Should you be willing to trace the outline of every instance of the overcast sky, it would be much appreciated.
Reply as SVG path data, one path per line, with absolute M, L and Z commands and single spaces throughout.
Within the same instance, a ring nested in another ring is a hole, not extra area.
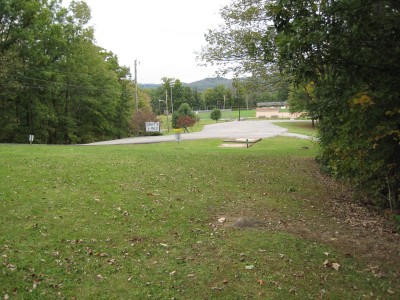
M 131 67 L 132 76 L 134 72 L 134 59 L 138 59 L 138 83 L 160 83 L 162 77 L 172 77 L 188 83 L 206 78 L 215 76 L 215 69 L 211 67 L 199 67 L 194 51 L 199 51 L 205 43 L 204 35 L 208 29 L 216 28 L 221 22 L 219 11 L 223 6 L 229 4 L 231 0 L 117 0 L 84 0 L 91 7 L 92 19 L 91 23 L 95 29 L 95 37 L 98 45 L 116 54 L 119 58 L 120 64 Z M 68 6 L 71 0 L 63 0 L 64 6 Z

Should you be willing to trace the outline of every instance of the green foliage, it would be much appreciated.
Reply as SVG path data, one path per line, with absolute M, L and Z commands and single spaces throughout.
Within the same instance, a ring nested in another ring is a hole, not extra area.
M 158 120 L 156 116 L 149 107 L 142 107 L 133 115 L 130 126 L 130 134 L 134 136 L 154 135 L 158 135 L 157 134 L 152 132 L 147 134 L 146 129 L 146 122 L 157 122 Z
M 184 103 L 180 105 L 179 109 L 174 112 L 172 116 L 172 127 L 175 128 L 183 128 L 187 131 L 187 127 L 190 127 L 194 125 L 197 121 L 196 115 L 195 114 L 191 108 L 188 103 Z
M 383 1 L 359 1 L 355 0 L 328 3 L 310 4 L 299 2 L 279 1 L 273 8 L 274 19 L 278 34 L 276 40 L 282 70 L 290 72 L 297 83 L 306 85 L 313 81 L 313 93 L 308 92 L 309 98 L 305 103 L 312 115 L 320 117 L 321 162 L 332 174 L 350 181 L 371 199 L 375 199 L 379 204 L 395 209 L 399 203 L 400 169 L 400 160 L 398 100 L 400 96 L 396 83 L 400 80 L 399 73 L 394 70 L 400 67 L 399 48 L 392 42 L 398 39 L 400 32 L 399 24 L 395 20 L 400 17 L 399 8 L 392 3 L 383 5 Z
M 233 100 L 233 96 L 231 90 L 229 90 L 223 85 L 218 85 L 217 87 L 211 88 L 206 89 L 202 94 L 202 98 L 204 107 L 207 109 L 212 108 L 225 108 L 232 107 Z
M 221 115 L 221 110 L 214 108 L 216 109 L 213 109 L 210 115 L 210 117 L 211 119 L 216 121 L 216 122 L 220 119 L 222 114 Z
M 93 28 L 87 25 L 90 20 L 90 9 L 84 1 L 72 1 L 68 9 L 62 7 L 59 1 L 0 1 L 0 77 L 1 81 L 0 92 L 0 142 L 26 142 L 29 134 L 35 134 L 35 142 L 56 144 L 67 143 L 83 143 L 97 140 L 127 136 L 129 132 L 129 123 L 133 112 L 132 83 L 129 79 L 129 69 L 119 65 L 117 56 L 96 45 L 94 41 Z
M 151 97 L 151 105 L 153 110 L 159 114 L 163 113 L 163 110 L 167 110 L 164 100 L 168 102 L 168 110 L 170 113 L 175 111 L 180 105 L 184 103 L 188 103 L 193 108 L 200 109 L 202 105 L 201 102 L 200 93 L 196 90 L 188 86 L 184 86 L 179 79 L 165 77 L 161 79 L 164 83 L 155 89 L 149 90 L 148 91 Z M 160 100 L 162 100 L 162 105 L 160 105 Z
M 331 174 L 349 181 L 372 201 L 394 209 L 400 205 L 400 110 L 399 106 L 400 58 L 399 38 L 400 34 L 400 8 L 396 1 L 371 0 L 325 1 L 297 1 L 285 0 L 273 1 L 265 0 L 247 1 L 235 0 L 220 12 L 225 24 L 216 30 L 210 30 L 206 35 L 207 45 L 199 56 L 204 61 L 221 65 L 228 72 L 249 73 L 272 78 L 278 69 L 284 81 L 291 81 L 293 88 L 288 97 L 293 110 L 307 110 L 313 119 L 319 118 L 319 135 L 321 146 L 319 161 Z

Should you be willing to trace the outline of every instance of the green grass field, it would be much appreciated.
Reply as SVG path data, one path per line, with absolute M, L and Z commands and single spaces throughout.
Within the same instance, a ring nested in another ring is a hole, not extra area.
M 312 122 L 310 121 L 303 121 L 299 122 L 271 122 L 274 124 L 288 129 L 289 132 L 312 136 L 316 136 L 317 134 L 317 128 L 312 126 Z
M 310 239 L 286 229 L 283 224 L 317 218 L 324 209 L 324 202 L 336 189 L 315 176 L 317 168 L 313 158 L 318 150 L 318 145 L 310 141 L 279 137 L 262 141 L 247 149 L 220 149 L 221 140 L 185 141 L 179 144 L 174 143 L 116 146 L 42 146 L 0 145 L 0 254 L 2 259 L 0 280 L 1 296 L 5 299 L 249 299 L 359 299 L 364 298 L 383 299 L 396 298 L 399 286 L 388 267 L 386 277 L 379 278 L 366 270 L 367 262 L 360 257 L 347 254 L 327 242 Z M 341 264 L 339 271 L 326 267 L 327 252 L 330 260 Z M 337 226 L 335 219 L 323 218 L 324 226 Z M 320 207 L 322 211 L 310 209 L 311 205 Z M 238 219 L 246 221 L 234 226 Z

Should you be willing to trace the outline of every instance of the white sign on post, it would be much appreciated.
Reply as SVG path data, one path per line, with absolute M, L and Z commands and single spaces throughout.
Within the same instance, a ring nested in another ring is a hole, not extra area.
M 146 132 L 160 132 L 160 129 L 159 122 L 146 122 Z

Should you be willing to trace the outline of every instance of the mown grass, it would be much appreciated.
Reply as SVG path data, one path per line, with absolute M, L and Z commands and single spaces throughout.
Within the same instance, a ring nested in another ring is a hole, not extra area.
M 289 130 L 288 132 L 295 133 L 312 136 L 316 136 L 317 134 L 317 128 L 312 126 L 312 122 L 310 121 L 298 121 L 296 122 L 271 122 L 274 124 L 278 126 L 280 126 Z
M 262 141 L 248 149 L 219 149 L 220 140 L 185 141 L 179 144 L 173 143 L 142 145 L 88 147 L 84 146 L 0 146 L 0 252 L 2 261 L 0 272 L 0 285 L 3 298 L 34 299 L 54 298 L 81 299 L 270 299 L 307 298 L 354 299 L 366 297 L 388 298 L 387 289 L 393 287 L 388 279 L 375 277 L 364 270 L 364 262 L 348 257 L 327 245 L 306 240 L 286 232 L 264 227 L 244 228 L 240 229 L 222 225 L 218 220 L 223 215 L 229 220 L 242 216 L 266 219 L 273 213 L 276 218 L 291 215 L 303 210 L 305 206 L 303 199 L 323 197 L 328 190 L 306 170 L 314 164 L 313 157 L 318 150 L 317 145 L 309 141 L 279 137 Z M 328 252 L 344 266 L 339 272 L 325 267 L 323 263 L 326 258 L 324 252 Z
M 231 120 L 238 119 L 239 117 L 239 112 L 236 108 L 235 110 L 221 110 L 221 119 L 226 120 Z M 240 112 L 240 117 L 243 118 L 255 118 L 256 116 L 256 111 L 253 109 L 248 109 L 250 110 L 245 109 L 241 109 Z M 202 120 L 211 120 L 210 113 L 211 115 L 211 111 L 209 112 L 198 112 L 197 114 L 201 121 Z

